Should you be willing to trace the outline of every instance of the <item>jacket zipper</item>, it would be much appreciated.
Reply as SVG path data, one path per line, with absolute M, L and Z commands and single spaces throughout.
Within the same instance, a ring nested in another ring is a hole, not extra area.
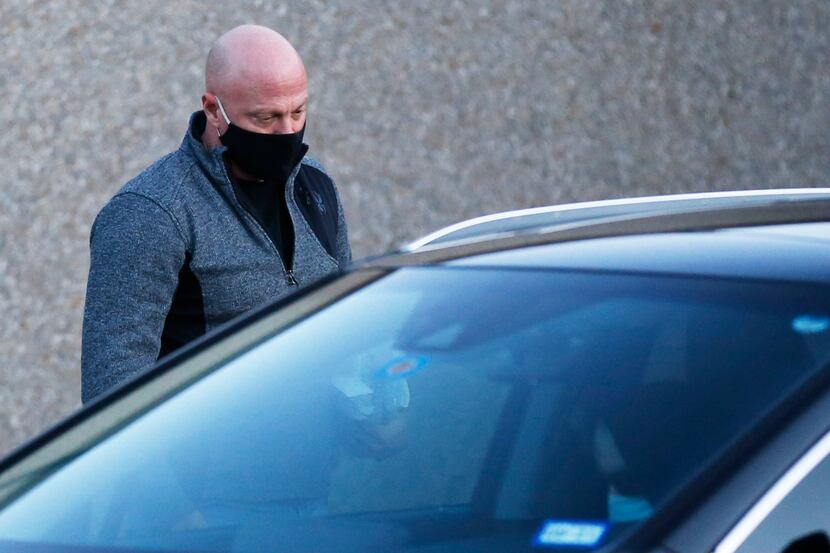
M 295 276 L 292 268 L 288 268 L 282 258 L 276 246 L 268 234 L 256 218 L 239 200 L 232 182 L 227 172 L 227 168 L 224 168 L 227 181 L 230 187 L 231 193 L 237 205 L 251 220 L 256 227 L 258 227 L 267 240 L 279 261 L 287 278 L 289 286 L 298 286 L 299 284 Z M 292 218 L 292 226 L 294 225 Z M 289 214 L 290 217 L 290 209 Z

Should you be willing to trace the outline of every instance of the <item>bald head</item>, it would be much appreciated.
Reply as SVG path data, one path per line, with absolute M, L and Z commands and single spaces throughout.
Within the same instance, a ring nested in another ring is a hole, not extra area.
M 283 36 L 271 29 L 256 25 L 242 25 L 227 31 L 215 41 L 208 54 L 205 76 L 205 92 L 202 98 L 203 109 L 207 117 L 209 128 L 202 139 L 207 147 L 218 146 L 218 136 L 224 133 L 227 127 L 227 122 L 219 109 L 219 98 L 229 120 L 242 128 L 255 132 L 282 134 L 298 132 L 305 125 L 305 111 L 308 98 L 307 78 L 304 65 L 297 51 Z
M 275 31 L 266 27 L 255 25 L 241 25 L 226 32 L 217 39 L 209 51 L 206 65 L 205 78 L 206 91 L 215 94 L 227 93 L 226 89 L 241 85 L 246 86 L 254 85 L 260 81 L 285 80 L 295 77 L 305 77 L 305 68 L 299 55 L 292 45 L 281 35 Z

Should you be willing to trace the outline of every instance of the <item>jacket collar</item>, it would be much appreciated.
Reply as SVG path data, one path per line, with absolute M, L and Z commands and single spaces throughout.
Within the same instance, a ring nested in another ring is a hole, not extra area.
M 193 159 L 210 179 L 216 183 L 226 185 L 230 184 L 224 160 L 224 154 L 227 149 L 224 145 L 210 149 L 206 148 L 202 143 L 201 138 L 207 123 L 206 117 L 203 111 L 199 110 L 192 113 L 190 117 L 188 129 L 180 146 L 180 150 Z

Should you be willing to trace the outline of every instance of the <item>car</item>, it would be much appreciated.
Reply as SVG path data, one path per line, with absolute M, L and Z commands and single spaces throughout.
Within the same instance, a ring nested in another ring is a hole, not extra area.
M 443 229 L 390 254 L 357 262 L 352 268 L 229 323 L 170 356 L 7 456 L 0 464 L 0 551 L 414 552 L 529 551 L 776 552 L 829 551 L 830 451 L 830 188 L 679 195 L 555 206 L 488 216 Z

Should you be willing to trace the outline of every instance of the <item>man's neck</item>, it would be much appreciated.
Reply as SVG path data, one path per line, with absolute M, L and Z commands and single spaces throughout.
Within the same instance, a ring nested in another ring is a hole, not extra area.
M 208 123 L 207 122 L 201 136 L 201 141 L 204 147 L 209 150 L 222 146 L 222 144 L 217 129 Z

